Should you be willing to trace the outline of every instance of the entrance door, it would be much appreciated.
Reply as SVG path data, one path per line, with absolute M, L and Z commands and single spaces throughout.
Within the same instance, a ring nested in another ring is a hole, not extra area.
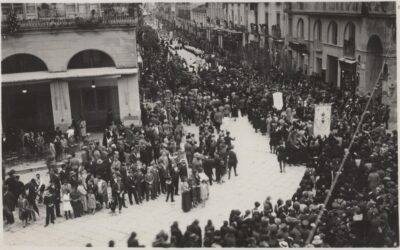
M 12 128 L 16 130 L 22 129 L 26 131 L 45 131 L 54 129 L 53 120 L 51 98 L 49 84 L 37 84 L 27 87 L 14 86 L 12 87 L 3 87 L 2 92 L 2 123 L 5 130 Z M 23 93 L 22 90 L 26 90 L 26 93 Z
M 315 71 L 317 75 L 321 76 L 322 63 L 322 59 L 320 58 L 316 58 L 316 68 L 315 66 L 316 70 Z
M 333 56 L 328 55 L 327 58 L 327 82 L 334 84 L 336 86 L 337 86 L 338 78 L 337 79 L 338 73 L 338 58 Z
M 118 87 L 114 86 L 102 86 L 104 87 L 88 88 L 70 88 L 71 107 L 72 115 L 73 119 L 80 119 L 81 116 L 83 116 L 87 123 L 87 127 L 89 131 L 96 131 L 102 129 L 106 126 L 107 114 L 110 110 L 112 112 L 114 120 L 118 119 L 119 117 Z

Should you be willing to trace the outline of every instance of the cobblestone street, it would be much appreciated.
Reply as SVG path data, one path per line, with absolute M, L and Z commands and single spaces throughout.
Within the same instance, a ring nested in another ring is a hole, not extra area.
M 181 196 L 176 197 L 175 203 L 166 203 L 164 195 L 153 201 L 148 202 L 138 206 L 134 205 L 122 210 L 122 214 L 110 215 L 106 209 L 94 215 L 87 215 L 81 218 L 66 221 L 62 218 L 57 219 L 55 224 L 44 229 L 44 212 L 43 208 L 39 221 L 23 229 L 21 223 L 18 219 L 13 227 L 5 229 L 4 240 L 6 245 L 55 246 L 83 246 L 90 242 L 96 247 L 106 247 L 109 240 L 114 240 L 117 246 L 126 246 L 126 241 L 133 230 L 137 233 L 140 244 L 150 246 L 156 235 L 161 229 L 169 232 L 169 228 L 173 221 L 178 221 L 182 231 L 195 219 L 199 219 L 202 229 L 208 219 L 212 219 L 215 226 L 220 227 L 223 220 L 227 220 L 231 209 L 239 209 L 243 212 L 247 209 L 252 209 L 255 201 L 263 202 L 268 195 L 272 196 L 274 203 L 278 198 L 289 199 L 298 186 L 304 171 L 304 167 L 288 167 L 285 174 L 280 174 L 276 156 L 269 153 L 268 146 L 268 138 L 255 133 L 246 118 L 240 118 L 235 122 L 230 119 L 225 119 L 222 129 L 228 129 L 236 139 L 234 143 L 239 162 L 238 169 L 239 177 L 234 177 L 221 185 L 214 184 L 210 189 L 210 198 L 205 207 L 200 207 L 193 209 L 188 213 L 184 213 L 181 209 Z M 192 126 L 185 129 L 190 132 L 197 132 L 197 128 Z

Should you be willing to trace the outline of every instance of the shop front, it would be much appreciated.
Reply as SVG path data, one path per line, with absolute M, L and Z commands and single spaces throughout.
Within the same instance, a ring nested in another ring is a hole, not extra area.
M 339 61 L 340 69 L 340 88 L 342 91 L 346 91 L 353 95 L 357 92 L 356 91 L 358 83 L 358 79 L 356 71 L 356 66 L 357 64 L 355 60 L 350 60 L 345 58 L 341 58 Z

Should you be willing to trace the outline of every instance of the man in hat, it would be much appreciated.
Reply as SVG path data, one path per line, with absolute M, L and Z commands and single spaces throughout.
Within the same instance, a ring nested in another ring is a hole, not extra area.
M 145 185 L 145 189 L 146 201 L 149 201 L 151 194 L 151 198 L 154 199 L 155 195 L 153 193 L 154 177 L 151 170 L 152 166 L 148 167 L 147 172 L 144 177 Z
M 228 179 L 230 179 L 231 174 L 231 170 L 233 167 L 235 175 L 236 176 L 238 176 L 237 171 L 237 166 L 238 162 L 236 154 L 233 150 L 233 148 L 235 147 L 231 146 L 226 154 L 226 159 L 225 161 L 227 165 L 228 169 Z
M 167 176 L 166 179 L 166 184 L 167 194 L 166 201 L 167 203 L 170 196 L 171 198 L 171 202 L 174 202 L 174 185 L 172 181 L 171 176 Z
M 54 207 L 55 202 L 54 189 L 54 184 L 53 184 L 45 191 L 44 198 L 44 204 L 46 207 L 46 223 L 44 227 L 48 227 L 50 220 L 53 225 L 54 223 L 55 218 Z
M 60 179 L 59 177 L 57 168 L 56 168 L 50 171 L 50 184 L 52 185 L 53 189 L 54 198 L 55 198 L 54 202 L 56 214 L 57 217 L 62 217 L 61 214 L 60 209 L 61 195 L 60 197 L 61 185 Z
M 117 174 L 114 180 L 114 182 L 111 189 L 112 189 L 112 196 L 114 203 L 115 201 L 115 207 L 118 203 L 119 210 L 119 213 L 121 213 L 122 207 L 124 203 L 124 187 L 121 178 L 122 177 L 118 174 Z
M 132 204 L 133 206 L 132 196 L 133 194 L 136 204 L 139 204 L 138 194 L 137 193 L 135 180 L 132 169 L 130 170 L 126 179 L 126 187 L 128 194 L 128 198 L 131 206 Z

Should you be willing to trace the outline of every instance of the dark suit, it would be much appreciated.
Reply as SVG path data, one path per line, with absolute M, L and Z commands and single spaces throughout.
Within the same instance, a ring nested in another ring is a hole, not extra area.
M 209 182 L 211 186 L 212 185 L 213 175 L 213 171 L 214 159 L 204 159 L 203 164 L 204 172 L 207 176 L 209 178 Z
M 228 168 L 228 178 L 230 178 L 231 170 L 233 167 L 235 175 L 237 175 L 236 169 L 238 161 L 237 160 L 236 153 L 234 151 L 230 150 L 229 150 L 226 155 L 226 161 Z
M 13 212 L 15 208 L 15 197 L 13 193 L 9 191 L 8 191 L 4 194 L 3 199 L 3 217 L 6 218 L 7 222 L 7 224 L 12 224 L 14 223 L 14 219 Z
M 135 176 L 127 176 L 126 181 L 126 187 L 128 194 L 129 201 L 131 205 L 133 205 L 132 196 L 133 194 L 136 204 L 139 204 L 138 196 L 136 188 L 136 181 L 134 177 Z
M 54 202 L 56 214 L 57 215 L 55 216 L 62 217 L 60 212 L 60 208 L 61 196 L 60 197 L 61 184 L 60 179 L 57 174 L 51 174 L 50 177 L 50 182 L 55 184 L 55 189 L 53 194 L 54 194 L 55 201 Z
M 112 186 L 112 193 L 113 199 L 115 203 L 115 204 L 114 211 L 117 204 L 120 211 L 121 211 L 123 204 L 123 198 L 124 188 L 122 183 L 120 182 L 114 182 Z
M 54 224 L 55 217 L 54 210 L 55 201 L 55 197 L 54 193 L 53 193 L 49 191 L 45 197 L 44 198 L 44 204 L 46 207 L 46 227 L 49 223 L 49 221 Z

